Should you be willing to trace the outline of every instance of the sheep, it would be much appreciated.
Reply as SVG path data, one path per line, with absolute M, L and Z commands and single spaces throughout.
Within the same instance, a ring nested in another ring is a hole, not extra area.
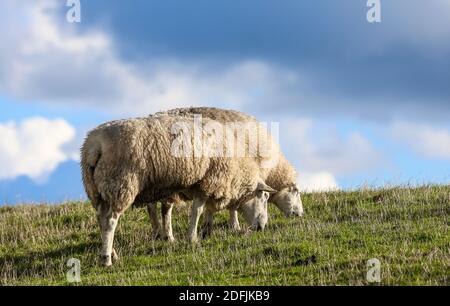
M 265 173 L 265 180 L 266 184 L 279 191 L 271 195 L 269 201 L 274 203 L 287 217 L 294 216 L 301 216 L 303 213 L 303 207 L 300 195 L 299 187 L 296 182 L 297 175 L 295 169 L 286 159 L 279 149 L 277 144 L 270 136 L 266 135 L 267 130 L 263 129 L 259 129 L 257 133 L 263 134 L 262 137 L 268 138 L 271 145 L 275 146 L 274 151 L 277 156 L 277 161 L 273 167 L 269 167 Z M 256 118 L 238 111 L 207 107 L 192 107 L 188 108 L 180 108 L 157 113 L 151 116 L 155 117 L 168 115 L 173 116 L 193 117 L 195 115 L 200 115 L 204 118 L 208 118 L 222 123 L 235 122 L 258 122 Z M 162 200 L 162 216 L 164 225 L 161 229 L 156 213 L 156 203 L 148 203 L 148 208 L 150 217 L 153 221 L 152 223 L 155 236 L 167 239 L 171 241 L 174 240 L 170 224 L 170 216 L 165 215 L 167 211 L 171 211 L 172 204 L 183 200 L 172 194 L 172 201 Z M 230 226 L 237 231 L 240 228 L 236 210 L 230 209 Z M 207 221 L 206 228 L 212 226 L 207 222 L 212 221 L 212 216 L 207 215 L 206 219 Z
M 81 169 L 84 188 L 96 212 L 101 232 L 102 243 L 101 256 L 102 263 L 106 266 L 112 265 L 112 259 L 117 259 L 117 253 L 113 247 L 114 233 L 121 215 L 132 205 L 142 205 L 165 198 L 175 193 L 185 192 L 193 197 L 188 237 L 191 242 L 197 242 L 197 224 L 204 207 L 217 210 L 231 207 L 235 210 L 254 210 L 258 212 L 251 221 L 259 227 L 263 227 L 267 221 L 267 210 L 264 212 L 269 192 L 275 191 L 266 185 L 260 177 L 259 168 L 255 160 L 251 158 L 234 158 L 212 157 L 204 153 L 209 151 L 208 145 L 204 148 L 196 141 L 211 138 L 204 130 L 200 130 L 200 136 L 196 135 L 190 119 L 185 117 L 169 116 L 161 116 L 152 118 L 140 118 L 113 121 L 101 125 L 89 132 L 81 148 Z M 180 139 L 188 140 L 177 147 Z M 204 150 L 197 154 L 199 147 Z

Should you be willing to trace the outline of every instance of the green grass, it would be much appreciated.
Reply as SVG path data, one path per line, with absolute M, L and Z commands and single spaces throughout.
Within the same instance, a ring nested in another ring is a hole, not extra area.
M 0 285 L 66 285 L 67 260 L 72 257 L 81 260 L 81 285 L 309 285 L 366 285 L 367 259 L 376 258 L 381 261 L 381 285 L 450 285 L 450 238 L 449 233 L 450 187 L 428 186 L 417 188 L 400 188 L 307 194 L 303 196 L 305 214 L 302 218 L 286 219 L 272 205 L 268 227 L 264 232 L 248 233 L 236 233 L 226 227 L 227 213 L 216 215 L 215 230 L 210 238 L 195 246 L 186 243 L 188 206 L 177 208 L 174 212 L 174 231 L 178 242 L 152 241 L 149 219 L 144 209 L 129 209 L 119 223 L 114 244 L 122 259 L 109 269 L 99 266 L 100 237 L 94 210 L 89 203 L 70 203 L 58 205 L 29 205 L 0 208 Z

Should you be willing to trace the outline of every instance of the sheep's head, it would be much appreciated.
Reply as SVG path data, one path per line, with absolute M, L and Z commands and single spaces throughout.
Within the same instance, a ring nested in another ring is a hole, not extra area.
M 251 198 L 241 205 L 239 209 L 243 214 L 246 221 L 250 226 L 251 230 L 264 230 L 266 223 L 267 225 L 268 217 L 267 204 L 270 197 L 271 193 L 275 193 L 276 191 L 261 181 L 258 185 Z
M 304 211 L 303 212 L 303 207 L 299 189 L 298 185 L 296 184 L 284 188 L 279 191 L 272 196 L 271 200 L 287 217 L 296 216 L 302 216 Z

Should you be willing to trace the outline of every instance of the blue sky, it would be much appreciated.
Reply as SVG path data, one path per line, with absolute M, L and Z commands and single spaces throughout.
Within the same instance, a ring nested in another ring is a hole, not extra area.
M 81 183 L 78 162 L 78 150 L 87 131 L 99 124 L 112 119 L 146 115 L 155 111 L 188 106 L 214 106 L 237 109 L 254 115 L 261 120 L 280 122 L 280 141 L 285 154 L 298 170 L 300 185 L 309 190 L 356 187 L 364 185 L 436 183 L 449 184 L 450 177 L 450 0 L 381 0 L 381 23 L 368 23 L 366 17 L 368 9 L 365 0 L 332 1 L 260 0 L 234 1 L 217 0 L 179 1 L 173 0 L 157 1 L 137 0 L 131 1 L 81 0 L 81 23 L 67 23 L 65 0 L 24 1 L 5 0 L 0 3 L 0 38 L 4 47 L 0 51 L 0 203 L 51 202 L 85 197 Z

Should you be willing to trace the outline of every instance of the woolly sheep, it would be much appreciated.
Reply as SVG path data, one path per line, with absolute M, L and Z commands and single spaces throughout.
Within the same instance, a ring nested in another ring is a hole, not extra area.
M 102 241 L 102 263 L 109 267 L 117 254 L 113 247 L 114 234 L 119 218 L 128 207 L 156 201 L 178 192 L 185 191 L 194 197 L 188 236 L 193 243 L 197 240 L 197 223 L 205 205 L 219 209 L 230 207 L 241 209 L 249 203 L 260 207 L 266 205 L 268 195 L 258 191 L 273 191 L 260 179 L 258 166 L 252 158 L 230 158 L 210 157 L 206 154 L 177 156 L 173 150 L 173 145 L 179 137 L 173 129 L 177 126 L 190 127 L 192 122 L 189 118 L 173 116 L 161 116 L 157 118 L 140 118 L 114 121 L 101 125 L 88 133 L 81 150 L 81 167 L 84 186 L 87 194 L 97 212 L 97 216 L 101 231 Z M 187 136 L 194 152 L 199 148 L 191 128 Z M 267 213 L 260 209 L 257 222 L 266 223 Z M 201 139 L 211 137 L 202 131 Z
M 297 173 L 291 164 L 287 161 L 276 143 L 268 134 L 266 129 L 264 128 L 258 130 L 262 138 L 268 138 L 271 144 L 274 148 L 273 152 L 278 155 L 274 166 L 266 168 L 263 176 L 267 185 L 279 191 L 271 195 L 269 201 L 274 203 L 287 217 L 292 216 L 301 216 L 303 213 L 303 207 L 298 186 L 296 182 Z M 200 115 L 204 118 L 212 119 L 221 123 L 238 122 L 258 122 L 256 118 L 238 111 L 207 107 L 191 107 L 189 108 L 180 108 L 154 114 L 153 117 L 164 116 L 180 116 L 192 118 L 195 115 Z M 171 207 L 174 203 L 184 200 L 177 195 L 173 195 L 167 199 L 161 201 L 163 225 L 161 229 L 156 213 L 156 203 L 148 203 L 149 214 L 152 221 L 152 226 L 156 237 L 161 237 L 170 240 L 174 240 L 170 223 L 171 215 L 167 215 L 167 212 L 171 212 Z M 230 226 L 234 229 L 239 230 L 240 228 L 236 210 L 230 209 Z M 207 211 L 206 222 L 205 226 L 208 230 L 211 227 L 212 219 L 211 211 Z

